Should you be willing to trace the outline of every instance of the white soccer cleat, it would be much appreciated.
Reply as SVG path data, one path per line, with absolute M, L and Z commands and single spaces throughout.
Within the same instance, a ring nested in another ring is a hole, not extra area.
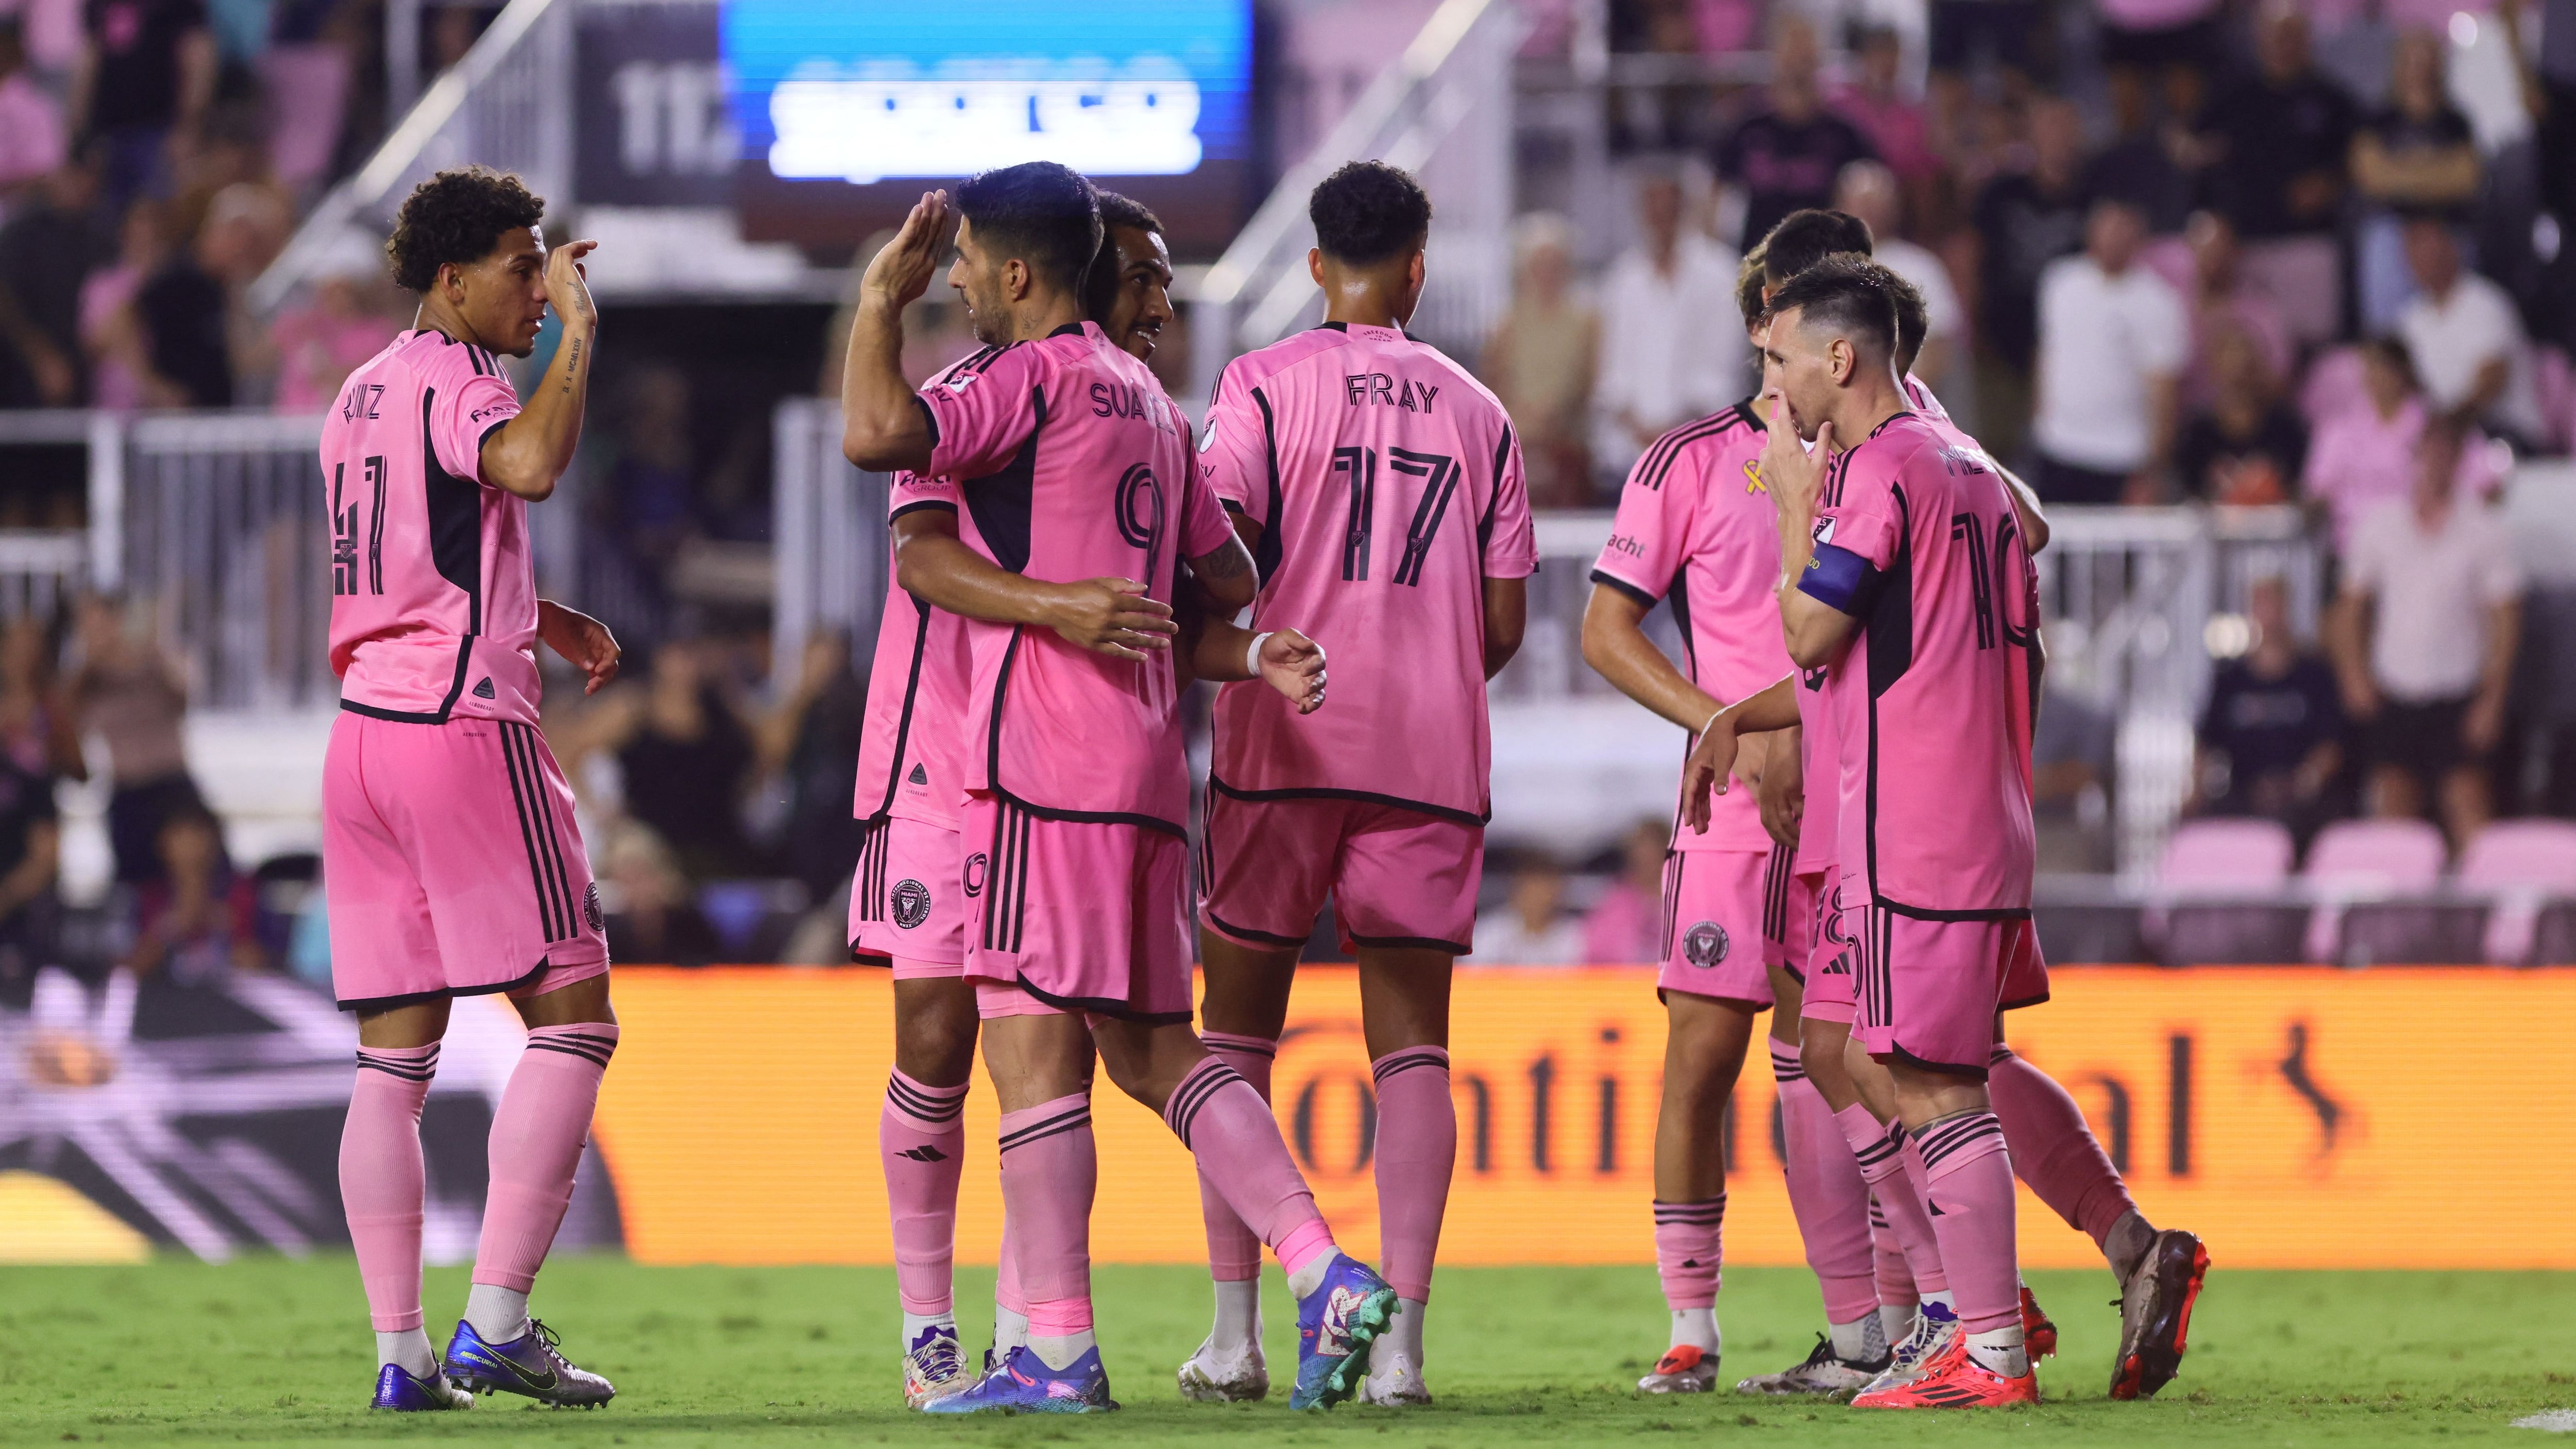
M 1937 1303 L 1925 1303 L 1906 1337 L 1892 1348 L 1889 1366 L 1866 1385 L 1855 1398 L 1883 1392 L 1912 1383 L 1927 1373 L 1932 1362 L 1960 1332 L 1955 1316 Z
M 1839 1401 L 1854 1397 L 1893 1364 L 1892 1355 L 1873 1360 L 1847 1360 L 1835 1356 L 1829 1339 L 1820 1334 L 1815 1348 L 1804 1361 L 1783 1372 L 1753 1376 L 1738 1383 L 1737 1392 L 1747 1395 L 1817 1397 Z
M 1266 1398 L 1270 1384 L 1263 1353 L 1257 1341 L 1229 1351 L 1217 1351 L 1211 1337 L 1177 1370 L 1178 1389 L 1183 1399 L 1194 1402 L 1251 1402 Z
M 1720 1358 L 1691 1344 L 1671 1346 L 1658 1361 L 1651 1372 L 1637 1382 L 1639 1391 L 1650 1394 L 1703 1393 L 1714 1389 L 1718 1374 Z
M 1403 1353 L 1381 1344 L 1374 1354 L 1357 1399 L 1361 1404 L 1394 1407 L 1416 1407 L 1431 1405 L 1432 1399 L 1419 1366 Z

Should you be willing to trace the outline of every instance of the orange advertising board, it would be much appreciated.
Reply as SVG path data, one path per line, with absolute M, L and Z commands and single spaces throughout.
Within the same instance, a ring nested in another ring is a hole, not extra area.
M 2151 1218 L 2196 1229 L 2232 1267 L 2576 1268 L 2576 1120 L 2561 1100 L 2576 1074 L 2576 971 L 2445 968 L 2064 969 L 2052 1002 L 2008 1017 L 2011 1043 L 2073 1091 Z M 615 1179 L 629 1251 L 647 1263 L 883 1263 L 892 1259 L 875 1133 L 892 1044 L 891 988 L 881 972 L 621 968 L 615 992 L 624 1033 L 603 1094 L 596 1135 Z M 1652 1262 L 1650 1152 L 1665 1027 L 1649 969 L 1462 970 L 1453 999 L 1452 1059 L 1461 1148 L 1441 1249 L 1448 1264 Z M 1342 1243 L 1366 1258 L 1376 1253 L 1368 1068 L 1351 968 L 1306 968 L 1273 1079 L 1277 1115 Z M 1098 1261 L 1186 1263 L 1203 1255 L 1198 1190 L 1189 1158 L 1157 1117 L 1102 1080 L 1094 1110 L 1102 1168 L 1091 1243 Z M 1782 1187 L 1771 1076 L 1757 1042 L 1737 1095 L 1729 1155 L 1728 1259 L 1742 1264 L 1804 1261 Z M 967 1109 L 968 1156 L 960 1209 L 960 1259 L 990 1263 L 1002 1216 L 993 1156 L 996 1108 L 981 1073 Z M 2020 1217 L 2024 1262 L 2036 1267 L 2098 1264 L 2093 1246 L 2024 1191 Z

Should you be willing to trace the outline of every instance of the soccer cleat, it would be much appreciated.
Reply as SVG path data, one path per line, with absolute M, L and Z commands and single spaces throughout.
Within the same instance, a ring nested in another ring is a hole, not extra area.
M 2025 1284 L 2019 1288 L 2020 1311 L 2028 1356 L 2033 1364 L 2056 1354 L 2058 1339 L 2057 1328 L 2041 1308 L 2031 1289 Z
M 1299 1300 L 1299 1369 L 1290 1402 L 1291 1409 L 1329 1408 L 1351 1398 L 1365 1375 L 1373 1343 L 1389 1327 L 1397 1307 L 1397 1293 L 1372 1270 L 1347 1255 L 1337 1253 L 1315 1290 Z
M 1701 1393 L 1714 1389 L 1720 1358 L 1694 1345 L 1685 1344 L 1669 1347 L 1649 1373 L 1638 1381 L 1638 1391 L 1650 1394 Z
M 1875 1409 L 1996 1408 L 2040 1402 L 2036 1371 L 2028 1369 L 2018 1377 L 2006 1377 L 1982 1365 L 1968 1352 L 1964 1336 L 1953 1333 L 1941 1351 L 1927 1360 L 1922 1375 L 1909 1382 L 1864 1393 L 1853 1400 L 1854 1407 Z
M 2169 1228 L 2158 1233 L 2123 1286 L 2119 1302 L 2123 1329 L 2108 1396 L 2118 1401 L 2152 1397 L 2176 1376 L 2184 1353 L 2191 1316 L 2211 1262 L 2206 1248 L 2194 1234 Z
M 381 1367 L 370 1409 L 395 1412 L 420 1412 L 471 1409 L 473 1402 L 472 1394 L 450 1382 L 444 1374 L 434 1372 L 426 1379 L 416 1377 L 398 1365 L 386 1364 Z
M 995 1370 L 970 1387 L 923 1404 L 922 1411 L 931 1414 L 969 1414 L 985 1412 L 1046 1413 L 1091 1413 L 1117 1410 L 1120 1406 L 1110 1398 L 1107 1377 L 1096 1345 L 1062 1371 L 1051 1369 L 1027 1346 L 1012 1348 Z
M 1877 1375 L 1886 1371 L 1892 1363 L 1892 1353 L 1873 1360 L 1847 1360 L 1835 1356 L 1829 1337 L 1819 1333 L 1815 1347 L 1803 1362 L 1783 1372 L 1751 1377 L 1738 1383 L 1738 1393 L 1760 1396 L 1809 1396 L 1834 1401 L 1848 1400 L 1869 1385 Z
M 594 1408 L 611 1400 L 616 1391 L 607 1379 L 574 1366 L 558 1351 L 559 1337 L 539 1321 L 531 1319 L 529 1331 L 514 1341 L 496 1345 L 485 1342 L 468 1323 L 461 1321 L 448 1347 L 443 1366 L 446 1376 L 467 1391 L 487 1394 L 498 1391 L 523 1395 L 554 1406 Z
M 1212 1336 L 1178 1369 L 1178 1388 L 1183 1399 L 1193 1402 L 1247 1402 L 1265 1399 L 1270 1386 L 1264 1355 L 1257 1340 L 1227 1353 L 1216 1350 Z
M 1382 1345 L 1373 1355 L 1357 1398 L 1360 1404 L 1390 1407 L 1417 1407 L 1430 1405 L 1433 1401 L 1419 1366 L 1394 1348 Z
M 926 1327 L 907 1350 L 904 1365 L 904 1397 L 907 1408 L 920 1409 L 933 1400 L 966 1390 L 976 1381 L 967 1371 L 956 1333 L 952 1325 L 939 1324 Z
M 1961 1335 L 1953 1311 L 1938 1303 L 1924 1302 L 1907 1337 L 1892 1347 L 1888 1366 L 1858 1392 L 1853 1402 L 1910 1384 L 1928 1372 L 1929 1365 Z

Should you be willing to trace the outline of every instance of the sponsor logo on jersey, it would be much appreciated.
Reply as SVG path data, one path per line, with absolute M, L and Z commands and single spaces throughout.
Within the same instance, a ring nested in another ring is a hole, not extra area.
M 908 878 L 896 883 L 891 896 L 895 923 L 903 929 L 917 928 L 926 920 L 931 910 L 932 900 L 929 890 L 919 880 Z
M 1703 921 L 1692 925 L 1683 937 L 1684 958 L 1689 965 L 1703 969 L 1711 968 L 1725 960 L 1729 949 L 1729 939 L 1724 927 L 1712 921 Z

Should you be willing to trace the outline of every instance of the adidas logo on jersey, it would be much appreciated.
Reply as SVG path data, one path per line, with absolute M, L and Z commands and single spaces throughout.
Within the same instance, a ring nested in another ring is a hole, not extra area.
M 488 700 L 496 698 L 496 690 L 490 678 L 486 677 L 473 686 L 472 692 L 476 697 Z
M 908 783 L 920 786 L 926 786 L 929 782 L 925 767 L 918 761 L 907 776 Z

